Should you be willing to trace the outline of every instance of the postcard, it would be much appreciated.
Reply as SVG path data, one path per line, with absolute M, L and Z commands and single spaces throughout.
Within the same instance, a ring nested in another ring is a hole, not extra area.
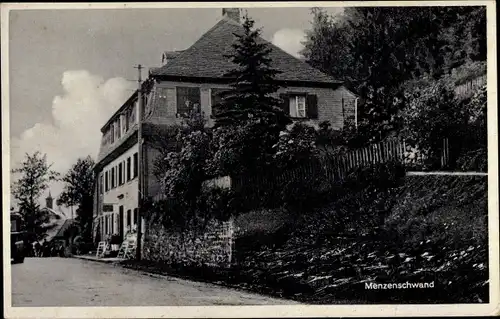
M 4 286 L 5 318 L 107 318 L 314 317 L 494 315 L 499 313 L 499 259 L 496 13 L 493 1 L 426 1 L 329 2 L 119 3 L 2 3 L 2 144 L 4 243 Z

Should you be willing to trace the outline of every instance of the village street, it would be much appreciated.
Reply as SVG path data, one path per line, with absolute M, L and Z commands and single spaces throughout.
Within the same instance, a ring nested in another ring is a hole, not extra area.
M 137 271 L 124 269 L 120 267 L 96 262 L 70 258 L 53 258 L 27 258 L 23 264 L 12 264 L 12 306 L 56 306 L 60 307 L 65 306 L 192 306 L 215 305 L 264 305 L 293 304 L 293 301 L 280 300 L 202 283 L 173 278 L 155 278 Z

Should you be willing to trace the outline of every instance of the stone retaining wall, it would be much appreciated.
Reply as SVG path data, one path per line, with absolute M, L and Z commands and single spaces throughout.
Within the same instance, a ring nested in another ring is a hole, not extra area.
M 191 230 L 187 230 L 182 232 L 166 229 L 162 226 L 157 224 L 153 225 L 149 225 L 148 232 L 144 244 L 144 260 L 164 262 L 170 264 L 193 265 L 204 265 L 218 267 L 229 267 L 234 261 L 233 255 L 234 243 L 234 222 L 231 220 L 227 222 L 218 222 L 214 221 L 210 222 L 205 231 L 201 233 L 197 233 Z

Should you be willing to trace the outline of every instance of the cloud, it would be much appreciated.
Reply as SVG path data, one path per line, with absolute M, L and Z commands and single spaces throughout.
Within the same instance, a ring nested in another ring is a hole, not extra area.
M 64 174 L 76 161 L 80 157 L 90 155 L 95 159 L 99 149 L 101 135 L 100 128 L 107 120 L 126 100 L 132 92 L 133 84 L 122 78 L 114 78 L 106 80 L 85 70 L 72 70 L 63 73 L 61 82 L 63 90 L 63 95 L 55 96 L 52 103 L 53 124 L 38 123 L 25 131 L 18 137 L 14 137 L 11 141 L 11 165 L 14 167 L 25 158 L 25 153 L 33 153 L 38 150 L 46 154 L 48 162 L 53 164 L 52 169 Z M 59 182 L 50 184 L 51 193 L 54 197 L 58 196 L 64 186 Z
M 302 41 L 304 41 L 306 36 L 303 30 L 297 29 L 292 29 L 284 28 L 286 29 L 281 29 L 274 34 L 272 38 L 271 42 L 282 49 L 286 52 L 298 58 L 302 57 L 299 52 L 304 48 Z

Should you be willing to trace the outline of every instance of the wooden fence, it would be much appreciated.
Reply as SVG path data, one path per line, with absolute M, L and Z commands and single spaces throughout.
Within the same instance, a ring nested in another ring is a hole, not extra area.
M 404 141 L 393 139 L 391 139 L 361 148 L 353 150 L 337 157 L 333 162 L 334 167 L 337 171 L 337 176 L 344 177 L 347 173 L 355 168 L 360 167 L 368 166 L 373 164 L 384 163 L 391 161 L 405 162 L 405 157 L 406 145 Z
M 485 84 L 486 84 L 487 77 L 485 73 L 484 75 L 477 77 L 455 87 L 455 94 L 460 98 L 464 98 L 474 94 L 477 89 Z
M 381 142 L 373 144 L 328 158 L 324 157 L 313 159 L 307 163 L 293 169 L 289 169 L 278 173 L 271 173 L 265 176 L 259 175 L 246 176 L 222 177 L 209 180 L 204 183 L 204 187 L 215 187 L 230 188 L 236 191 L 242 191 L 253 197 L 265 196 L 269 190 L 278 190 L 291 181 L 304 181 L 307 179 L 312 179 L 321 180 L 327 183 L 332 183 L 344 179 L 352 170 L 376 164 L 386 163 L 392 161 L 398 162 L 412 169 L 419 166 L 418 162 L 424 160 L 425 156 L 415 149 L 409 146 L 404 140 L 398 139 L 388 139 Z M 444 138 L 441 150 L 440 162 L 441 168 L 446 168 L 449 163 L 449 148 L 448 139 Z M 161 191 L 154 199 L 156 201 L 166 198 L 164 196 Z
M 320 159 L 310 161 L 296 168 L 287 170 L 283 172 L 264 176 L 238 176 L 231 178 L 230 184 L 233 189 L 247 192 L 251 192 L 256 195 L 261 191 L 266 192 L 270 189 L 278 189 L 289 182 L 294 181 L 310 179 L 322 180 L 328 183 L 330 183 L 342 180 L 354 169 L 387 162 L 393 161 L 401 163 L 409 168 L 413 169 L 419 165 L 418 161 L 425 159 L 425 156 L 405 143 L 405 141 L 397 139 L 389 139 L 384 141 L 353 150 L 330 158 L 324 157 Z M 441 168 L 445 168 L 449 162 L 449 152 L 448 139 L 443 139 L 440 161 Z

